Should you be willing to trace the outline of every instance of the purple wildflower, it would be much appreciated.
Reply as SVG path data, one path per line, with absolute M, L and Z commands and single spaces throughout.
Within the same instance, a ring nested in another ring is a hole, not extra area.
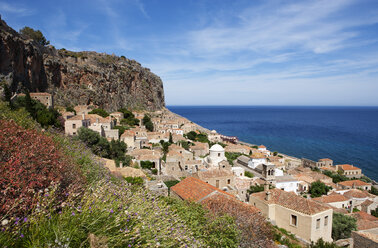
M 24 222 L 28 222 L 26 221 L 28 220 L 26 216 L 23 220 Z
M 76 213 L 72 212 L 72 216 L 75 216 L 75 214 Z
M 113 210 L 111 208 L 110 213 L 113 213 Z
M 21 234 L 20 237 L 23 238 L 24 236 L 25 235 Z

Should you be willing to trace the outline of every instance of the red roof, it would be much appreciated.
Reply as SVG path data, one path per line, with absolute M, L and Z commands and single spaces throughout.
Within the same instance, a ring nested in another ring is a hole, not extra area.
M 213 193 L 218 194 L 216 193 L 224 194 L 229 196 L 234 197 L 234 196 L 211 185 L 202 181 L 202 180 L 192 177 L 187 177 L 179 183 L 173 186 L 170 190 L 177 194 L 179 197 L 185 200 L 194 201 L 198 202 L 207 196 Z
M 338 168 L 342 168 L 342 170 L 360 170 L 360 168 L 354 166 L 349 164 L 341 164 L 343 165 L 338 165 L 337 164 Z
M 330 195 L 318 197 L 317 198 L 313 198 L 313 200 L 320 202 L 326 203 L 341 202 L 350 200 L 346 197 L 340 194 L 330 194 Z
M 337 184 L 344 186 L 349 187 L 347 186 L 352 187 L 353 185 L 353 184 L 357 187 L 364 186 L 368 186 L 372 184 L 368 183 L 367 183 L 360 180 L 351 180 L 347 181 L 340 182 Z
M 283 190 L 275 188 L 268 191 L 270 194 L 270 201 L 265 199 L 267 191 L 260 192 L 252 194 L 251 193 L 251 197 L 255 197 L 268 204 L 275 204 L 297 211 L 305 214 L 310 215 L 322 212 L 332 208 L 324 205 L 318 202 L 299 196 L 292 192 L 287 192 Z
M 258 146 L 258 148 L 265 148 L 267 147 L 263 145 L 259 145 L 261 146 Z
M 331 159 L 327 158 L 322 158 L 324 159 L 319 159 L 319 161 L 333 161 Z

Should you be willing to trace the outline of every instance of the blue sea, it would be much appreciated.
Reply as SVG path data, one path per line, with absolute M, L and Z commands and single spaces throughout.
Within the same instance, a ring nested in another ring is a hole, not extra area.
M 334 160 L 334 164 L 340 164 L 349 163 L 361 168 L 364 174 L 373 179 L 378 181 L 378 107 L 316 107 L 238 106 L 167 106 L 171 111 L 185 117 L 194 122 L 210 130 L 214 129 L 223 135 L 237 136 L 239 140 L 258 145 L 263 144 L 271 151 L 277 151 L 300 158 L 304 157 L 314 160 L 322 158 L 330 158 Z

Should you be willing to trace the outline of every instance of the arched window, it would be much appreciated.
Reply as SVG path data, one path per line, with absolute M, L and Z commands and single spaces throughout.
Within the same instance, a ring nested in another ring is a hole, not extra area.
M 218 157 L 220 157 L 220 155 L 222 154 L 218 153 Z

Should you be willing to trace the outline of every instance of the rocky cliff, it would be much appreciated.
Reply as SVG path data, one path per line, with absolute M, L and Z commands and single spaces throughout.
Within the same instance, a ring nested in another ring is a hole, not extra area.
M 64 106 L 82 104 L 92 104 L 110 111 L 125 107 L 153 110 L 160 109 L 165 106 L 163 84 L 160 78 L 154 74 L 147 68 L 142 67 L 140 63 L 123 57 L 93 52 L 74 52 L 63 49 L 57 50 L 52 46 L 42 46 L 30 39 L 26 39 L 0 19 L 0 81 L 7 81 L 13 92 L 19 92 L 26 88 L 33 92 L 48 92 L 54 94 L 54 99 L 56 104 Z

